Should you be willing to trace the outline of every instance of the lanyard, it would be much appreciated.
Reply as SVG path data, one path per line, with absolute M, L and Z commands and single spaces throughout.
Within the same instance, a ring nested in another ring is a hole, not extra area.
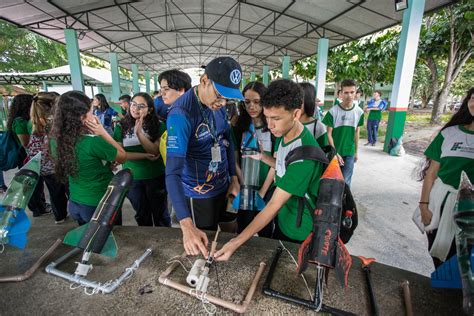
M 199 104 L 199 108 L 205 124 L 208 126 L 210 134 L 213 139 L 215 144 L 218 144 L 218 141 L 216 128 L 214 124 L 215 120 L 215 115 L 214 117 L 212 109 L 211 111 L 211 115 L 212 115 L 214 119 L 212 119 L 212 117 L 210 122 L 207 116 L 206 116 L 204 112 L 203 105 L 201 102 L 199 97 L 197 87 L 195 91 L 196 92 L 196 96 Z

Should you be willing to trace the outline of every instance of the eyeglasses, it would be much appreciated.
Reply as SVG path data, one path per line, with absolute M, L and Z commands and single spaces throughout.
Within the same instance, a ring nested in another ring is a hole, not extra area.
M 139 104 L 135 102 L 132 101 L 130 104 L 131 107 L 134 107 L 138 109 L 139 110 L 145 109 L 149 107 L 145 104 Z

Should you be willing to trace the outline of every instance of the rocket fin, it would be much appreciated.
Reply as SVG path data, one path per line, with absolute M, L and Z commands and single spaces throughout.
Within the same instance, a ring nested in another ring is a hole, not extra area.
M 117 255 L 117 251 L 118 249 L 115 238 L 112 232 L 111 232 L 108 237 L 104 246 L 100 254 L 105 256 L 114 257 L 114 259 Z
M 89 224 L 85 224 L 85 225 L 80 226 L 68 232 L 64 238 L 63 243 L 71 246 L 76 247 L 79 243 L 82 237 L 89 226 Z
M 238 210 L 240 205 L 240 191 L 234 199 L 232 204 L 232 208 L 235 210 Z
M 10 231 L 9 236 L 14 235 L 21 234 L 25 234 L 29 231 L 31 224 L 29 219 L 24 209 L 19 209 L 21 210 L 17 210 L 17 216 L 12 226 Z
M 264 201 L 258 192 L 255 192 L 255 201 L 254 205 L 255 205 L 257 211 L 261 211 L 266 205 Z

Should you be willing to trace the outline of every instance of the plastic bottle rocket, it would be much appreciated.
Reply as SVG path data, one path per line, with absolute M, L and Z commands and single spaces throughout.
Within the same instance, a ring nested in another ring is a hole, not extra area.
M 0 245 L 8 244 L 24 250 L 27 243 L 27 233 L 31 225 L 27 215 L 25 209 L 28 204 L 37 184 L 40 175 L 41 157 L 41 153 L 38 153 L 16 173 L 11 182 L 8 189 L 5 194 L 0 207 Z
M 242 155 L 241 166 L 243 180 L 239 194 L 235 198 L 232 205 L 234 209 L 238 210 L 238 209 L 242 210 L 259 211 L 261 210 L 266 206 L 262 198 L 258 193 L 260 180 L 259 176 L 260 170 L 260 161 L 252 158 L 249 156 L 260 154 L 258 142 L 254 130 L 253 124 L 251 124 L 248 132 L 244 134 L 241 151 Z
M 474 244 L 474 191 L 471 183 L 466 173 L 463 170 L 461 177 L 461 181 L 456 206 L 454 212 L 454 220 L 456 224 L 460 229 L 456 234 L 456 244 L 459 269 L 461 276 L 463 295 L 463 308 L 466 315 L 474 315 L 474 269 L 472 257 L 473 253 L 472 251 Z

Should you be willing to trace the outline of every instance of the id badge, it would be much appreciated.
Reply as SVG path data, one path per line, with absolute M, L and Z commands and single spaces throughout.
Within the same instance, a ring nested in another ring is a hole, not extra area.
M 221 162 L 221 152 L 220 147 L 216 142 L 211 149 L 211 152 L 212 162 Z

